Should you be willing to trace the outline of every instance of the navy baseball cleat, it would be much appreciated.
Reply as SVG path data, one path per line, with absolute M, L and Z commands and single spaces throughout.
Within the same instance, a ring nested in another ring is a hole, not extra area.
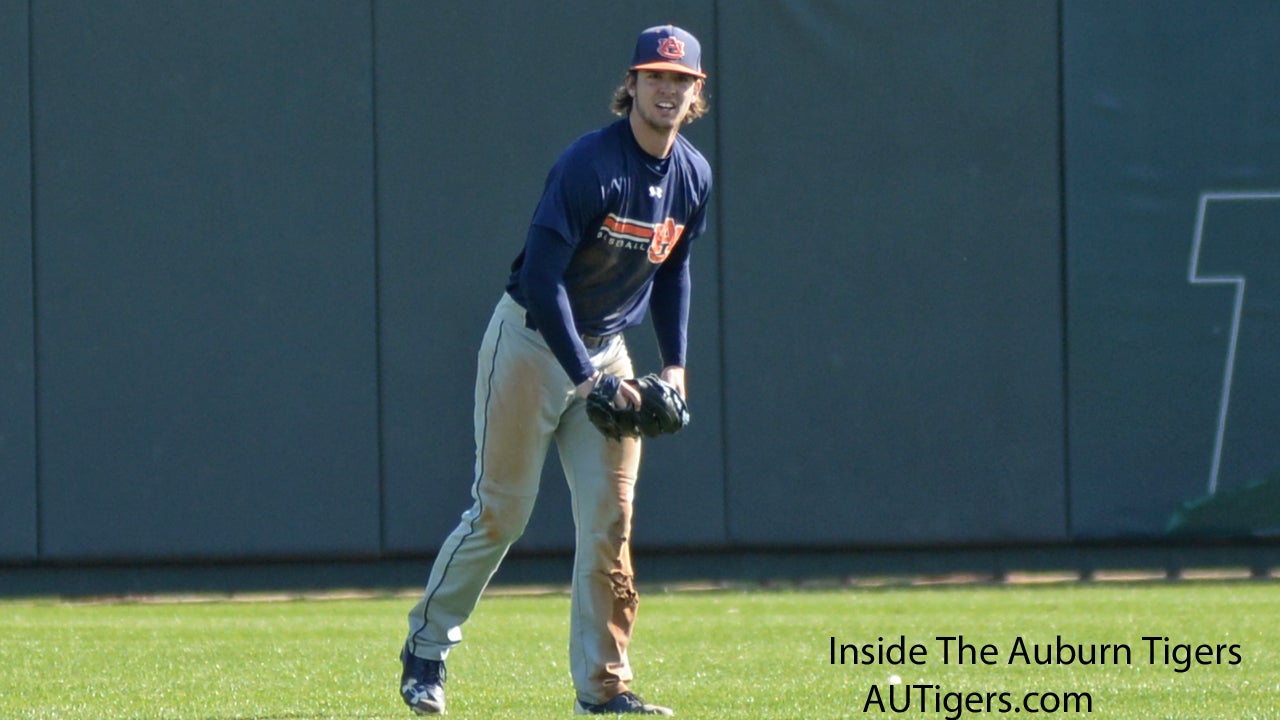
M 596 714 L 637 714 L 667 716 L 673 716 L 674 712 L 669 708 L 646 703 L 634 693 L 628 692 L 623 692 L 605 703 L 597 704 L 586 703 L 579 699 L 575 704 L 575 714 L 579 715 Z
M 445 702 L 444 685 L 447 675 L 444 662 L 420 658 L 410 653 L 406 645 L 401 654 L 403 668 L 400 693 L 405 703 L 416 713 L 421 715 L 434 714 L 443 714 L 445 710 Z

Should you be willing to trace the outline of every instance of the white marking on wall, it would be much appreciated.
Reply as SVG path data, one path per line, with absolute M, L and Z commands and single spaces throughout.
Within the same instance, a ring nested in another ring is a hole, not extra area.
M 1216 433 L 1208 487 L 1208 493 L 1213 494 L 1217 491 L 1231 391 L 1246 284 L 1246 278 L 1242 275 L 1200 275 L 1198 266 L 1207 209 L 1210 202 L 1242 202 L 1280 200 L 1280 191 L 1260 191 L 1256 192 L 1202 192 L 1199 199 L 1188 278 L 1189 283 L 1196 285 L 1231 285 L 1235 287 L 1235 300 L 1218 415 Z

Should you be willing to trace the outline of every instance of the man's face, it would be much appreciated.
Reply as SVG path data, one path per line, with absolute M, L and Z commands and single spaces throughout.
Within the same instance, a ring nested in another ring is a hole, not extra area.
M 633 110 L 639 114 L 640 119 L 655 130 L 666 131 L 677 129 L 698 97 L 702 86 L 700 79 L 688 74 L 671 71 L 654 71 L 642 70 L 636 72 L 630 89 L 633 99 Z

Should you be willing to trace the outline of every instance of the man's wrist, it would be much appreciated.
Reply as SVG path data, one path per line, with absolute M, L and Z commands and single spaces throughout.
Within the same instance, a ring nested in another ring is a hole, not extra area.
M 581 399 L 585 399 L 590 393 L 599 378 L 601 373 L 597 370 L 589 377 L 575 387 L 575 394 Z

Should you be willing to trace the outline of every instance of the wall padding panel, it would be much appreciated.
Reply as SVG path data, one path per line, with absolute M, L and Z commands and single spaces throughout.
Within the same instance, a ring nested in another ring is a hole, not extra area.
M 35 4 L 33 17 L 40 401 L 42 546 L 48 558 L 169 558 L 373 554 L 379 549 L 371 12 L 368 4 L 310 0 L 146 3 L 96 0 Z
M 35 468 L 35 414 L 31 200 L 28 5 L 24 2 L 0 1 L 0 76 L 6 79 L 0 86 L 0 167 L 0 560 L 34 558 L 37 552 L 37 492 Z
M 1065 532 L 1058 116 L 1057 3 L 1010 0 L 980 3 L 763 3 L 721 14 L 721 235 L 724 239 L 726 440 L 730 540 L 740 544 L 945 543 L 1062 539 Z
M 547 173 L 561 151 L 576 138 L 616 119 L 607 110 L 614 88 L 621 82 L 640 29 L 672 21 L 704 36 L 710 53 L 715 35 L 711 2 L 661 2 L 632 7 L 581 1 L 548 5 L 489 1 L 461 5 L 377 2 L 379 224 L 381 236 L 382 352 L 387 550 L 392 553 L 434 551 L 469 504 L 474 462 L 472 409 L 477 350 L 486 324 L 521 246 Z M 696 421 L 686 436 L 649 444 L 637 490 L 637 545 L 717 544 L 724 539 L 723 485 L 719 385 L 717 234 L 713 226 L 694 249 L 696 296 L 691 330 L 690 377 Z M 515 551 L 566 550 L 574 544 L 568 491 L 552 447 L 535 512 Z M 638 369 L 656 370 L 657 352 L 651 329 L 643 327 L 627 335 Z M 690 125 L 689 136 L 714 163 L 714 120 Z
M 1280 4 L 1237 0 L 1213 3 L 1145 1 L 1064 3 L 1064 79 L 1070 348 L 1071 514 L 1075 534 L 1085 538 L 1162 537 L 1167 530 L 1185 527 L 1184 504 L 1198 520 L 1190 525 L 1222 534 L 1272 536 L 1280 527 L 1280 449 L 1274 439 L 1280 423 L 1280 204 L 1280 32 Z

